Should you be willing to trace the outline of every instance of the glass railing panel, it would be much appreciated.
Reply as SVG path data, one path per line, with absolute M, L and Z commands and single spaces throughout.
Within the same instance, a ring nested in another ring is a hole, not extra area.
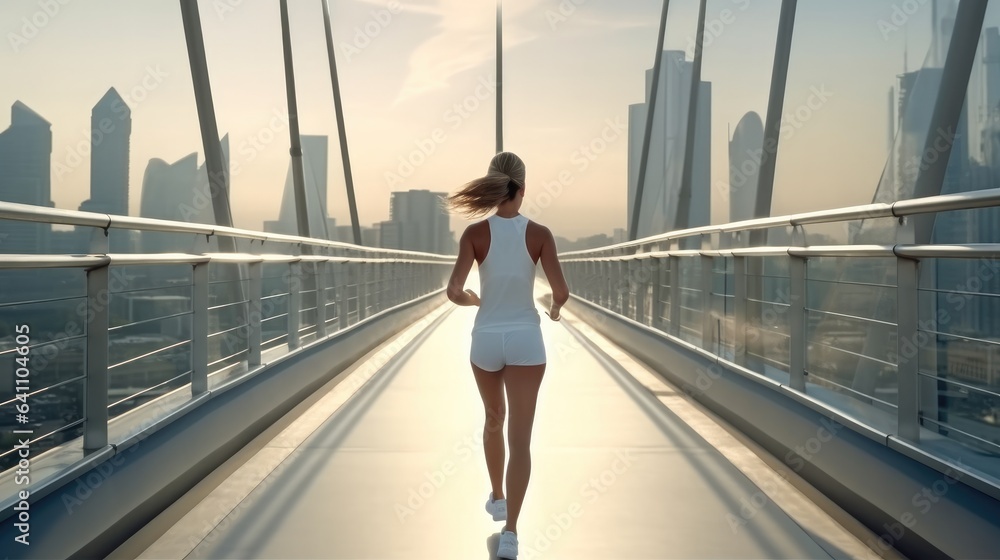
M 862 391 L 855 387 L 848 385 L 823 377 L 815 376 L 806 371 L 806 392 L 810 397 L 818 400 L 835 409 L 842 414 L 876 430 L 883 433 L 896 434 L 898 425 L 896 407 L 893 403 L 882 400 L 878 395 L 873 396 L 868 392 Z M 893 390 L 895 386 L 886 385 L 885 390 Z M 872 363 L 869 368 L 874 369 L 880 364 Z
M 868 328 L 885 337 L 877 323 L 896 324 L 896 290 L 895 285 L 896 265 L 893 259 L 869 258 L 810 258 L 807 265 L 806 308 L 818 312 L 811 320 L 818 321 L 817 332 L 822 332 L 826 329 L 838 332 L 842 317 L 857 317 L 874 320 Z M 878 341 L 862 332 L 862 339 L 867 344 L 885 345 L 889 342 L 882 339 Z
M 708 311 L 703 308 L 703 290 L 710 290 L 711 286 L 704 286 L 702 280 L 702 263 L 700 257 L 685 257 L 680 259 L 680 338 L 695 345 L 701 345 L 702 341 L 703 324 L 702 320 L 703 314 Z
M 672 300 L 671 279 L 671 273 L 670 269 L 673 261 L 669 259 L 662 259 L 661 266 L 665 269 L 662 275 L 663 281 L 660 288 L 660 313 L 658 317 L 662 329 L 666 332 L 670 332 L 670 324 Z
M 779 304 L 786 306 L 790 304 L 790 279 L 786 276 L 778 276 L 770 275 L 762 276 L 754 274 L 747 274 L 746 278 L 748 298 L 751 301 L 760 301 Z
M 181 340 L 165 335 L 130 335 L 126 336 L 112 336 L 112 348 L 122 346 L 121 350 L 115 350 L 109 357 L 108 383 L 109 399 L 109 416 L 113 418 L 190 383 L 191 375 L 191 340 Z
M 988 473 L 991 478 L 1000 482 L 1000 422 L 997 417 L 1000 412 L 1000 393 L 982 388 L 981 384 L 935 378 L 928 378 L 939 390 L 939 408 L 935 418 L 923 413 L 921 418 L 923 427 L 933 433 L 928 442 L 932 444 L 938 435 L 955 443 L 945 455 L 952 460 L 958 459 L 976 469 Z M 986 370 L 978 371 L 972 364 L 966 363 L 959 367 L 966 367 L 967 377 L 985 377 L 996 374 Z M 995 346 L 990 352 L 998 354 Z M 954 361 L 964 361 L 960 358 Z
M 896 326 L 858 317 L 808 310 L 806 316 L 807 335 L 806 369 L 811 379 L 821 378 L 882 401 L 895 404 L 898 385 L 896 377 Z M 890 344 L 872 343 L 876 341 L 890 341 Z
M 31 430 L 32 450 L 40 453 L 80 434 L 83 411 L 83 389 L 87 323 L 91 308 L 87 303 L 85 272 L 79 269 L 0 270 L 0 280 L 5 288 L 0 291 L 0 394 L 0 408 L 9 412 L 0 422 L 3 430 L 0 436 L 3 452 L 0 456 L 0 472 L 16 464 L 18 456 L 9 452 L 16 445 L 14 429 Z M 29 408 L 22 423 L 15 413 L 17 404 L 28 404 Z M 25 380 L 27 391 L 18 391 L 16 380 Z M 27 395 L 25 403 L 19 400 L 19 395 Z M 9 289 L 22 285 L 24 289 Z
M 249 280 L 235 281 L 227 280 L 239 276 L 239 265 L 228 263 L 215 263 L 210 268 L 209 298 L 208 329 L 210 334 L 208 350 L 209 373 L 231 365 L 245 361 L 248 353 L 248 332 L 247 328 L 249 289 Z
M 280 346 L 284 346 L 287 342 L 288 326 L 287 322 L 289 282 L 289 265 L 280 263 L 263 263 L 262 268 L 261 325 L 261 331 L 262 349 L 266 350 Z
M 788 373 L 788 366 L 790 343 L 787 304 L 748 300 L 747 305 L 747 320 L 745 333 L 746 341 L 746 356 L 748 367 L 761 374 L 774 378 L 787 378 L 788 375 L 775 377 L 776 372 Z
M 806 308 L 834 317 L 860 317 L 894 323 L 896 319 L 896 311 L 895 304 L 896 290 L 895 286 L 875 285 L 859 282 L 853 283 L 808 279 L 806 289 Z
M 954 443 L 934 449 L 949 459 L 961 461 L 985 470 L 997 479 L 1000 472 L 997 461 L 1000 432 L 995 418 L 1000 390 L 1000 294 L 1000 261 L 993 259 L 926 259 L 921 262 L 920 277 L 918 333 L 903 349 L 905 358 L 917 359 L 920 372 L 922 426 Z M 948 223 L 943 214 L 938 216 L 936 228 Z M 941 232 L 945 236 L 956 232 Z
M 249 280 L 236 281 L 228 280 L 233 274 L 223 269 L 210 272 L 216 272 L 216 279 L 210 280 L 208 288 L 209 298 L 209 310 L 210 324 L 217 326 L 217 330 L 223 330 L 246 324 L 245 310 L 240 306 L 244 305 L 249 295 Z M 238 265 L 226 263 L 215 263 L 211 267 L 238 269 Z
M 789 320 L 790 294 L 788 261 L 787 257 L 746 258 L 747 321 L 745 331 L 745 347 L 747 367 L 770 378 L 783 381 L 787 380 L 790 343 L 789 336 Z
M 111 268 L 110 326 L 108 364 L 109 415 L 115 417 L 167 393 L 190 382 L 192 321 L 192 265 L 137 265 Z
M 733 303 L 734 293 L 733 259 L 726 257 L 718 257 L 713 259 L 712 283 L 711 312 L 713 329 L 714 351 L 719 355 L 728 359 L 733 359 L 735 352 L 735 320 Z
M 325 269 L 326 281 L 326 285 L 320 287 L 325 298 L 325 305 L 326 327 L 328 334 L 339 329 L 339 296 L 335 282 L 334 264 L 329 263 L 325 263 L 321 266 Z M 397 295 L 402 298 L 404 293 L 402 284 Z
M 316 286 L 317 277 L 313 269 L 311 264 L 303 264 L 301 267 L 302 272 L 301 277 L 301 292 L 299 319 L 299 326 L 300 340 L 301 344 L 305 344 L 316 339 L 317 331 L 317 312 L 316 307 L 318 299 L 317 297 Z
M 24 439 L 25 435 L 14 434 L 13 430 L 31 430 L 29 446 L 36 453 L 40 453 L 82 436 L 83 432 L 83 404 L 85 392 L 85 380 L 81 377 L 76 377 L 61 384 L 38 390 L 30 394 L 30 416 L 27 423 L 19 423 L 16 416 L 10 415 L 12 420 L 5 420 L 0 438 L 0 471 L 8 470 L 17 465 L 20 458 L 17 453 L 18 436 Z M 66 345 L 60 353 L 75 353 L 73 346 L 79 346 L 77 357 L 82 356 L 82 344 L 74 344 Z M 8 402 L 3 404 L 4 408 L 12 409 L 12 403 Z

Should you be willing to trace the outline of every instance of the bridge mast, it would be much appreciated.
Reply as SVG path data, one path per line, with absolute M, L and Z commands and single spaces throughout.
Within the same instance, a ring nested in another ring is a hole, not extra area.
M 503 67 L 502 66 L 502 0 L 497 0 L 497 9 L 496 24 L 497 28 L 496 37 L 496 152 L 499 153 L 503 151 L 503 115 L 502 76 Z

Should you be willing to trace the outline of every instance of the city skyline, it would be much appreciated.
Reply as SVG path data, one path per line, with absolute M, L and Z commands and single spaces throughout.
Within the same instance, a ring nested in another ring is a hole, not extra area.
M 388 2 L 345 1 L 334 4 L 333 25 L 361 223 L 373 224 L 386 219 L 391 191 L 411 189 L 452 190 L 483 172 L 493 152 L 493 11 L 488 2 L 403 2 L 391 11 Z M 611 232 L 627 220 L 625 195 L 608 200 L 606 191 L 627 192 L 628 151 L 625 131 L 629 106 L 644 99 L 644 74 L 652 65 L 660 3 L 642 0 L 624 6 L 592 1 L 563 11 L 545 2 L 524 0 L 505 6 L 505 147 L 521 155 L 528 167 L 528 204 L 534 204 L 537 218 L 568 238 Z M 0 91 L 0 107 L 21 99 L 53 123 L 53 196 L 57 207 L 76 208 L 89 197 L 89 158 L 85 157 L 91 103 L 114 86 L 132 112 L 133 132 L 129 171 L 132 188 L 140 184 L 145 163 L 156 157 L 170 162 L 202 149 L 178 8 L 174 2 L 148 2 L 141 7 L 125 6 L 117 13 L 66 6 L 52 23 L 27 42 L 0 53 L 0 62 L 13 70 L 11 82 L 21 86 Z M 930 9 L 920 9 L 891 31 L 879 23 L 892 21 L 892 3 L 848 1 L 851 10 L 833 11 L 801 5 L 786 95 L 787 130 L 776 175 L 773 215 L 867 202 L 886 158 L 884 142 L 829 143 L 816 137 L 885 138 L 885 91 L 904 70 L 904 53 L 908 50 L 912 69 L 929 49 Z M 246 3 L 227 11 L 204 2 L 201 13 L 220 134 L 232 138 L 232 210 L 236 226 L 259 230 L 273 214 L 263 201 L 280 198 L 287 170 L 287 117 L 276 7 Z M 778 2 L 753 3 L 713 0 L 709 4 L 703 80 L 713 84 L 711 221 L 718 224 L 729 219 L 727 181 L 726 134 L 749 110 L 765 116 L 773 45 L 748 40 L 755 31 L 775 27 Z M 328 214 L 342 225 L 348 216 L 319 7 L 292 4 L 290 14 L 302 134 L 329 135 L 330 195 Z M 808 56 L 832 33 L 854 23 L 844 13 L 868 19 L 853 44 L 822 56 L 845 61 L 861 52 L 876 52 L 864 68 L 847 68 L 837 63 L 805 67 L 797 62 L 799 50 Z M 690 51 L 697 2 L 673 2 L 665 49 Z M 836 174 L 817 172 L 817 153 L 856 158 L 857 164 Z M 127 17 L 133 24 L 113 27 L 100 41 L 79 49 L 93 24 Z M 19 0 L 0 7 L 16 23 L 38 7 Z M 825 184 L 814 197 L 803 197 L 790 186 L 816 180 Z M 82 74 L 74 71 L 96 56 L 115 62 Z M 146 49 L 118 50 L 115 45 L 142 41 Z M 130 192 L 131 212 L 138 213 L 138 192 Z M 72 96 L 58 85 L 72 75 Z M 834 28 L 813 33 L 818 22 Z M 733 44 L 756 45 L 753 49 L 732 49 Z M 463 220 L 452 217 L 453 228 L 462 229 Z M 832 188 L 835 176 L 844 187 Z

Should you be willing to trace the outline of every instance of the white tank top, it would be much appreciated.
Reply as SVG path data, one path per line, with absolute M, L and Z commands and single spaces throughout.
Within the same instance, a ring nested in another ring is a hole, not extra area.
M 487 254 L 479 268 L 480 284 L 480 305 L 475 320 L 473 330 L 503 330 L 510 327 L 540 324 L 540 318 L 533 300 L 533 286 L 535 275 L 535 264 L 528 252 L 526 245 L 526 230 L 529 219 L 519 214 L 509 219 L 494 215 L 487 219 L 490 229 L 490 244 Z

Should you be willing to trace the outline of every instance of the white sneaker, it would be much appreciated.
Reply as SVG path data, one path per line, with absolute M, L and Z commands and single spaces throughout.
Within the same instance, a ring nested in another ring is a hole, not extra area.
M 516 560 L 518 552 L 518 543 L 516 534 L 509 531 L 502 531 L 499 542 L 497 554 L 498 559 Z
M 494 521 L 502 521 L 507 519 L 507 508 L 505 499 L 494 500 L 492 491 L 485 505 L 485 508 L 488 513 L 492 515 Z

